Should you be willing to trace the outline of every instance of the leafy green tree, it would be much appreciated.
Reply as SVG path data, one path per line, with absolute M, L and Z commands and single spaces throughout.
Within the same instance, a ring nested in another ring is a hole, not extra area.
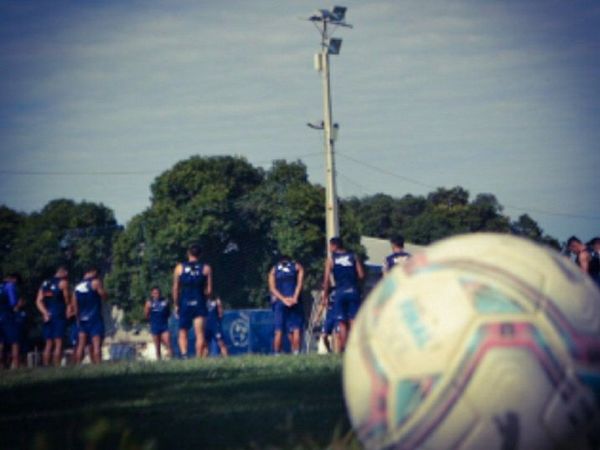
M 108 289 L 133 320 L 141 319 L 141 305 L 152 285 L 159 285 L 165 293 L 170 293 L 171 275 L 175 264 L 184 259 L 187 247 L 192 243 L 199 243 L 203 249 L 203 259 L 213 267 L 215 291 L 232 305 L 247 304 L 248 292 L 262 276 L 258 271 L 256 261 L 262 261 L 263 247 L 261 243 L 262 237 L 252 221 L 243 220 L 240 204 L 241 200 L 261 184 L 264 177 L 263 172 L 249 164 L 245 159 L 226 156 L 213 157 L 193 157 L 179 163 L 156 178 L 151 187 L 151 205 L 147 210 L 133 218 L 115 244 L 114 251 L 114 268 L 107 282 Z
M 4 205 L 0 205 L 0 263 L 3 267 L 7 257 L 7 255 L 11 252 L 13 245 L 15 239 L 21 226 L 22 226 L 26 218 L 26 215 L 13 210 Z
M 69 266 L 73 282 L 81 277 L 86 266 L 95 265 L 107 272 L 110 268 L 113 238 L 121 230 L 117 224 L 112 211 L 103 205 L 87 202 L 78 203 L 71 200 L 59 199 L 49 202 L 41 211 L 26 215 L 21 215 L 17 220 L 18 224 L 8 252 L 2 256 L 2 269 L 4 273 L 15 271 L 20 273 L 24 279 L 23 294 L 28 301 L 28 309 L 34 310 L 33 300 L 41 282 L 47 277 L 52 275 L 60 263 Z

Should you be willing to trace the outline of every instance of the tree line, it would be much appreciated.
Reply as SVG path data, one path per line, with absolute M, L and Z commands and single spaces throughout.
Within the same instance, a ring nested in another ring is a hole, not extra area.
M 0 264 L 3 274 L 16 271 L 25 278 L 24 294 L 30 306 L 40 283 L 53 274 L 58 264 L 68 264 L 73 279 L 78 279 L 87 265 L 94 264 L 106 273 L 105 283 L 112 302 L 125 310 L 127 321 L 141 321 L 143 303 L 153 285 L 169 293 L 174 265 L 182 259 L 189 243 L 200 243 L 204 257 L 213 266 L 215 290 L 229 307 L 264 307 L 269 299 L 265 276 L 278 255 L 287 254 L 303 263 L 307 273 L 306 286 L 308 290 L 319 286 L 325 254 L 324 187 L 309 182 L 305 166 L 301 161 L 289 162 L 277 159 L 268 170 L 252 166 L 245 158 L 226 156 L 204 157 L 196 156 L 178 163 L 158 176 L 151 185 L 150 207 L 136 215 L 124 226 L 118 224 L 111 209 L 101 204 L 61 199 L 51 201 L 40 211 L 27 214 L 0 205 Z M 492 194 L 478 194 L 473 200 L 463 187 L 439 188 L 425 196 L 406 195 L 400 198 L 385 194 L 340 199 L 340 217 L 342 237 L 352 250 L 363 253 L 359 243 L 361 234 L 385 239 L 401 232 L 409 242 L 426 245 L 438 239 L 465 232 L 492 231 L 518 234 L 558 248 L 560 242 L 545 233 L 531 217 L 523 215 L 513 222 Z

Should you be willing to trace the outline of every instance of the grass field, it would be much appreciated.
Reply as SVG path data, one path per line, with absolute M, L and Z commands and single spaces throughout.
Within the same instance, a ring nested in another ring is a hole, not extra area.
M 0 375 L 0 448 L 5 449 L 177 449 L 277 449 L 360 448 L 351 432 L 344 406 L 341 382 L 341 358 L 334 356 L 250 356 L 221 359 L 173 361 L 159 363 L 107 364 L 95 367 L 25 370 L 14 373 L 4 371 Z

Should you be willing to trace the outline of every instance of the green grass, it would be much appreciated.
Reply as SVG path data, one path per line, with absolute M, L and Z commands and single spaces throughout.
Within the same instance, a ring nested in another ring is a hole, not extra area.
M 16 373 L 2 372 L 0 380 L 0 449 L 40 449 L 145 449 L 280 449 L 360 448 L 351 432 L 344 406 L 341 382 L 341 360 L 338 356 L 312 356 L 286 357 L 251 356 L 197 361 L 171 361 L 159 363 L 107 364 L 96 367 L 26 370 Z

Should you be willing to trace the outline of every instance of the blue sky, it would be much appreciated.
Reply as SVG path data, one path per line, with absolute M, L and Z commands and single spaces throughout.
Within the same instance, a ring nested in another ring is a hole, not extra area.
M 311 59 L 319 47 L 319 36 L 312 24 L 298 19 L 335 3 L 284 0 L 214 1 L 49 2 L 0 0 L 0 202 L 23 211 L 37 210 L 51 199 L 62 197 L 101 202 L 113 209 L 122 224 L 149 205 L 149 186 L 155 176 L 190 155 L 243 155 L 253 164 L 268 167 L 273 159 L 304 160 L 312 182 L 324 183 L 324 163 L 321 134 L 306 127 L 304 123 L 322 118 L 321 85 Z M 336 36 L 344 38 L 341 55 L 332 57 L 333 118 L 341 128 L 337 149 L 338 192 L 343 197 L 383 192 L 396 196 L 427 193 L 437 187 L 461 185 L 475 194 L 493 192 L 512 219 L 527 211 L 546 232 L 563 240 L 573 233 L 586 240 L 600 233 L 600 3 L 592 1 L 512 0 L 500 2 L 474 1 L 352 1 L 345 2 L 353 29 L 340 29 Z

